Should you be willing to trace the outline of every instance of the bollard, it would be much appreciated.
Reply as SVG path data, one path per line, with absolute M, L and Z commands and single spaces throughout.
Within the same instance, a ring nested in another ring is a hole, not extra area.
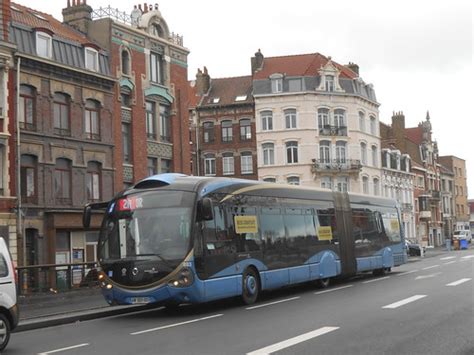
M 446 239 L 445 241 L 446 243 L 446 247 L 447 251 L 451 251 L 451 241 L 450 239 Z

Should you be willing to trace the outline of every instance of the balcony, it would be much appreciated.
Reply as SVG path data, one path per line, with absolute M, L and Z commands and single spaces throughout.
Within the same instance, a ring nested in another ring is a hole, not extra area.
M 426 219 L 431 219 L 431 211 L 420 211 L 419 214 L 419 218 Z
M 313 159 L 313 172 L 326 173 L 337 173 L 341 172 L 350 173 L 359 173 L 362 167 L 360 160 L 344 159 L 346 160 L 335 159 L 331 160 L 323 159 Z
M 413 205 L 410 203 L 402 203 L 401 206 L 402 211 L 405 212 L 412 212 L 413 210 Z
M 319 128 L 319 132 L 320 136 L 347 136 L 347 127 L 345 126 L 334 126 L 326 125 Z

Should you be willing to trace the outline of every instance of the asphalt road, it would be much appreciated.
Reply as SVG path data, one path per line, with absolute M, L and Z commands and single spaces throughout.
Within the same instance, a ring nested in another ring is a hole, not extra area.
M 335 283 L 324 291 L 309 284 L 264 294 L 258 303 L 250 307 L 232 299 L 203 305 L 179 307 L 174 313 L 159 309 L 13 334 L 8 348 L 3 354 L 239 354 L 444 354 L 474 354 L 474 249 L 464 251 L 449 252 L 395 268 L 385 278 L 367 275 Z

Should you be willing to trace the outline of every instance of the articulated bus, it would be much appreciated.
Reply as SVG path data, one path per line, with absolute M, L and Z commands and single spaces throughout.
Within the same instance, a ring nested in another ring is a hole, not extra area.
M 254 303 L 261 292 L 303 282 L 313 281 L 326 288 L 331 278 L 352 276 L 363 271 L 381 275 L 406 262 L 406 252 L 397 205 L 394 200 L 288 185 L 229 178 L 196 177 L 179 174 L 162 174 L 147 178 L 121 193 L 111 201 L 86 205 L 84 212 L 84 227 L 89 226 L 92 211 L 98 209 L 106 210 L 99 237 L 98 256 L 100 268 L 99 279 L 106 301 L 110 304 L 160 303 L 171 306 L 187 303 L 198 303 L 229 297 L 240 296 L 246 305 Z

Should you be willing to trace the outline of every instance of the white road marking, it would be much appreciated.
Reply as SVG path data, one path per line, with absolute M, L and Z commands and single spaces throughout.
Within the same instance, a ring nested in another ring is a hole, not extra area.
M 434 265 L 432 266 L 426 267 L 421 270 L 426 270 L 438 267 L 441 265 Z
M 130 335 L 137 335 L 150 332 L 166 329 L 179 326 L 188 324 L 201 321 L 218 317 L 223 316 L 223 314 L 217 314 L 210 316 L 201 318 L 183 322 L 168 325 L 150 329 L 136 332 L 130 333 Z
M 416 277 L 415 280 L 431 278 L 435 277 L 441 274 L 441 272 L 437 272 L 437 273 L 425 275 L 421 275 Z
M 264 304 L 250 307 L 247 307 L 246 310 L 250 310 L 255 309 L 272 305 L 276 304 L 293 300 L 295 300 L 301 298 L 298 296 L 296 297 L 294 297 L 287 299 L 277 301 Z
M 474 258 L 474 255 L 466 255 L 468 256 L 464 256 L 460 259 L 467 259 Z
M 447 260 L 452 259 L 457 257 L 454 256 L 450 256 L 446 257 L 440 258 L 440 260 Z
M 451 261 L 446 263 L 442 264 L 444 265 L 447 265 L 452 264 L 458 262 L 456 261 Z
M 247 353 L 247 355 L 264 355 L 269 354 L 292 346 L 311 339 L 328 333 L 339 329 L 339 327 L 326 326 L 310 332 L 294 337 L 272 345 Z
M 361 282 L 365 284 L 367 283 L 370 283 L 378 281 L 383 280 L 390 278 L 390 276 L 385 276 L 387 277 L 382 277 L 374 279 L 372 279 L 367 281 Z
M 394 309 L 407 304 L 423 298 L 428 296 L 426 295 L 417 295 L 410 297 L 394 303 L 384 306 L 381 308 L 388 309 Z
M 457 281 L 447 284 L 445 285 L 448 286 L 456 286 L 469 281 L 472 279 L 470 278 L 465 278 L 461 279 Z
M 90 344 L 88 343 L 82 343 L 84 344 L 80 344 L 72 346 L 59 349 L 49 351 L 45 352 L 38 353 L 38 355 L 44 355 L 51 354 L 64 351 L 75 349 L 81 347 L 87 346 Z
M 401 273 L 396 275 L 397 276 L 401 276 L 409 274 L 420 271 L 418 269 L 414 269 L 416 270 L 413 270 Z
M 347 285 L 345 286 L 344 286 L 336 288 L 326 290 L 322 291 L 315 292 L 316 296 L 317 295 L 325 293 L 339 290 L 351 287 L 354 285 Z

